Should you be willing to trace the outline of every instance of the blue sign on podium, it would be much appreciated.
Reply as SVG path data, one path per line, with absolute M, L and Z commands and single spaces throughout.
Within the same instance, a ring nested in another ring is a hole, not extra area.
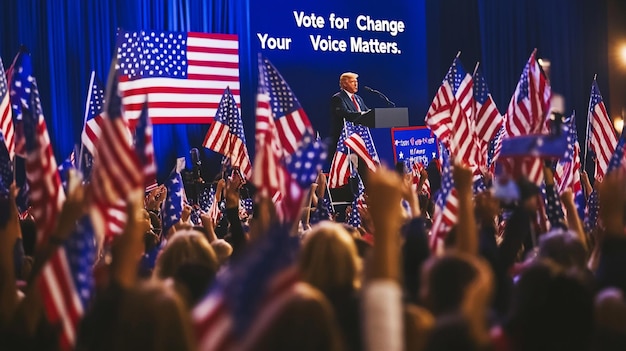
M 409 165 L 416 163 L 421 163 L 426 167 L 432 159 L 438 156 L 438 146 L 436 136 L 432 133 L 430 129 L 424 126 L 414 126 L 410 127 L 405 127 L 391 128 L 391 135 L 394 157 L 394 162 L 402 161 Z

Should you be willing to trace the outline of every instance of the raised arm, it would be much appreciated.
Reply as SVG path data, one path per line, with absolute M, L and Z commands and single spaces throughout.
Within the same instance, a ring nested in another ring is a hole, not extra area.
M 567 212 L 567 224 L 570 230 L 574 231 L 587 251 L 589 248 L 585 233 L 575 205 L 574 196 L 571 189 L 566 189 L 561 196 L 561 200 Z
M 403 349 L 403 320 L 401 292 L 399 281 L 400 227 L 402 223 L 401 211 L 402 183 L 397 173 L 382 167 L 375 173 L 370 173 L 367 180 L 368 204 L 374 228 L 375 242 L 373 249 L 372 259 L 366 270 L 366 282 L 363 290 L 365 329 L 363 333 L 367 350 L 387 350 L 391 351 Z
M 1 203 L 0 209 L 8 212 L 8 221 L 0 226 L 0 333 L 6 331 L 17 307 L 17 292 L 13 252 L 14 246 L 21 234 L 17 207 L 15 201 L 17 190 L 13 184 L 10 191 L 8 198 L 0 199 Z
M 469 168 L 456 164 L 453 170 L 453 177 L 459 203 L 456 244 L 456 249 L 474 255 L 478 255 L 478 234 L 472 197 L 472 172 Z
M 129 288 L 135 284 L 138 274 L 138 264 L 144 251 L 144 234 L 150 227 L 150 221 L 143 208 L 141 201 L 142 191 L 138 190 L 128 195 L 128 202 L 126 210 L 127 214 L 127 222 L 123 232 L 120 236 L 116 238 L 113 244 L 112 249 L 111 276 L 114 281 L 122 287 Z
M 247 243 L 247 239 L 243 229 L 239 215 L 240 195 L 239 191 L 242 185 L 242 180 L 238 172 L 234 172 L 232 178 L 228 180 L 225 186 L 226 210 L 226 215 L 230 225 L 229 229 L 231 237 L 230 242 L 233 248 L 232 258 L 240 253 Z

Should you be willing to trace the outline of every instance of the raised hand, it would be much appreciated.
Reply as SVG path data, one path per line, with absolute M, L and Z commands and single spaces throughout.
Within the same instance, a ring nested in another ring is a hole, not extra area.
M 599 187 L 600 217 L 605 227 L 608 234 L 617 234 L 623 232 L 624 224 L 624 211 L 626 195 L 626 176 L 623 170 L 619 170 L 610 173 L 604 177 L 603 181 Z
M 471 170 L 467 167 L 463 166 L 460 164 L 455 164 L 452 173 L 455 185 L 457 192 L 470 193 L 472 192 L 473 179 L 473 175 Z

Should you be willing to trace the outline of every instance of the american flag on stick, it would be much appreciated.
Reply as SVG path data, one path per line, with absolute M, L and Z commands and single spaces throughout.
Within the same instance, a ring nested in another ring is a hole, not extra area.
M 223 91 L 229 86 L 236 102 L 240 104 L 238 36 L 228 34 L 211 34 L 195 32 L 165 32 L 149 31 L 131 32 L 119 31 L 117 38 L 117 56 L 121 76 L 119 88 L 123 98 L 123 106 L 130 121 L 139 117 L 147 94 L 149 103 L 149 115 L 153 124 L 172 124 L 181 123 L 188 124 L 211 123 L 217 111 Z
M 425 118 L 425 123 L 449 149 L 454 156 L 472 167 L 475 163 L 476 144 L 474 138 L 474 127 L 471 119 L 473 106 L 472 77 L 466 72 L 457 56 L 450 67 L 431 105 Z
M 126 220 L 125 211 L 126 196 L 135 189 L 144 187 L 145 178 L 139 158 L 132 145 L 132 137 L 127 122 L 123 116 L 121 99 L 118 93 L 117 77 L 114 59 L 107 84 L 106 103 L 104 109 L 105 117 L 103 121 L 102 133 L 96 149 L 96 157 L 93 168 L 91 185 L 93 192 L 94 208 L 93 214 L 95 229 L 102 232 L 107 237 L 120 233 Z
M 9 91 L 9 86 L 2 62 L 0 59 L 0 131 L 4 137 L 4 142 L 8 151 L 10 159 L 13 159 L 15 152 L 15 132 L 12 114 Z
M 380 162 L 369 128 L 365 126 L 346 121 L 346 124 L 350 124 L 351 133 L 347 137 L 344 142 L 352 150 L 362 159 L 370 170 L 375 172 Z
M 301 207 L 301 202 L 305 192 L 315 180 L 322 163 L 325 159 L 326 153 L 322 143 L 315 139 L 306 115 L 300 106 L 295 96 L 280 74 L 268 60 L 259 55 L 259 82 L 257 98 L 256 141 L 256 155 L 252 180 L 256 187 L 259 194 L 280 202 L 277 206 L 278 215 L 285 222 L 292 222 L 296 218 Z M 293 121 L 298 121 L 291 129 Z
M 249 180 L 252 174 L 252 168 L 246 144 L 246 140 L 241 117 L 234 98 L 228 86 L 223 94 L 213 122 L 206 135 L 203 145 L 204 147 L 230 158 L 230 163 L 232 167 L 238 167 L 244 176 Z
M 153 128 L 148 115 L 147 103 L 146 102 L 135 129 L 135 150 L 139 159 L 139 164 L 143 169 L 145 192 L 149 192 L 158 187 L 156 176 L 157 176 L 157 170 L 154 152 L 153 135 Z
M 260 82 L 264 87 L 269 97 L 269 104 L 271 116 L 274 120 L 277 134 L 285 155 L 295 152 L 299 146 L 305 134 L 315 135 L 311 124 L 306 114 L 292 90 L 279 72 L 267 58 L 259 57 L 259 76 Z
M 95 149 L 100 135 L 103 122 L 102 111 L 103 113 L 104 99 L 104 86 L 95 75 L 95 72 L 92 72 L 87 98 L 85 113 L 85 121 L 81 137 L 82 144 L 92 155 L 95 154 Z
M 595 176 L 597 180 L 602 181 L 610 162 L 611 156 L 614 152 L 618 143 L 611 121 L 609 117 L 600 91 L 595 77 L 592 84 L 589 107 L 590 131 L 590 137 L 588 141 L 596 157 Z
M 340 133 L 335 153 L 331 162 L 331 166 L 328 178 L 328 187 L 332 189 L 347 185 L 350 174 L 350 152 L 345 142 L 347 138 L 347 135 L 352 135 L 351 123 L 344 121 L 344 126 L 342 132 Z
M 47 318 L 54 325 L 60 325 L 59 346 L 60 350 L 71 350 L 76 342 L 78 325 L 90 303 L 94 287 L 94 282 L 92 270 L 96 257 L 96 247 L 93 227 L 89 216 L 85 215 L 78 223 L 76 228 L 67 241 L 60 247 L 56 251 L 42 269 L 39 286 Z
M 457 222 L 458 216 L 458 200 L 457 193 L 452 176 L 452 167 L 449 152 L 441 147 L 442 170 L 441 188 L 437 194 L 435 206 L 436 206 L 431 229 L 431 235 L 430 242 L 431 250 L 435 251 L 452 227 Z
M 43 114 L 36 81 L 33 75 L 30 55 L 22 51 L 16 59 L 12 72 L 11 87 L 10 91 L 12 108 L 22 122 L 26 155 L 26 176 L 30 190 L 29 199 L 31 206 L 30 212 L 33 216 L 37 225 L 37 242 L 41 243 L 46 241 L 56 226 L 56 221 L 62 205 L 65 200 L 65 196 L 57 169 L 57 163 L 53 153 L 45 120 Z
M 580 176 L 581 167 L 580 154 L 580 148 L 577 134 L 575 114 L 572 114 L 569 119 L 565 121 L 564 125 L 563 132 L 567 134 L 567 139 L 568 145 L 566 153 L 557 163 L 554 175 L 558 192 L 563 193 L 566 189 L 571 188 L 573 193 L 576 194 L 582 191 L 582 188 Z
M 493 139 L 495 138 L 503 123 L 503 117 L 499 112 L 495 103 L 488 89 L 488 87 L 479 67 L 478 66 L 473 76 L 473 119 L 475 126 L 475 137 L 477 144 L 477 148 L 476 159 L 479 169 L 483 170 L 487 170 L 488 156 L 489 148 Z
M 506 137 L 521 136 L 531 134 L 545 134 L 549 132 L 546 122 L 550 106 L 551 92 L 549 82 L 542 71 L 536 59 L 536 48 L 531 54 L 523 70 L 514 93 L 511 99 L 504 121 Z M 526 157 L 515 161 L 509 165 L 510 171 L 514 176 L 523 175 L 532 182 L 538 185 L 543 181 L 543 163 L 540 158 L 532 157 Z
M 233 262 L 227 271 L 219 277 L 214 289 L 193 309 L 192 316 L 199 347 L 203 350 L 252 350 L 265 330 L 270 326 L 285 305 L 297 296 L 298 277 L 293 265 L 298 244 L 297 237 L 290 236 L 288 226 L 273 228 L 267 233 L 238 261 Z

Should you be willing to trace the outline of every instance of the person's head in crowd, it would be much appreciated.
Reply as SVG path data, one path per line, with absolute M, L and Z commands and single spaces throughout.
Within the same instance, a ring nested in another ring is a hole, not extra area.
M 403 161 L 397 161 L 395 165 L 395 170 L 400 177 L 405 180 L 410 179 L 411 174 L 410 174 L 409 170 L 406 165 Z
M 358 90 L 358 74 L 350 72 L 346 72 L 342 74 L 341 73 L 339 84 L 340 88 L 347 91 L 348 92 L 353 94 L 357 92 Z
M 437 318 L 434 325 L 427 338 L 425 350 L 428 351 L 477 351 L 481 349 L 477 341 L 473 338 L 468 320 L 458 313 L 454 314 L 450 313 Z
M 594 322 L 595 326 L 594 331 L 593 350 L 610 351 L 626 350 L 626 305 L 622 291 L 616 288 L 608 288 L 601 291 L 596 295 L 594 305 Z
M 165 279 L 173 277 L 182 264 L 197 264 L 202 265 L 208 268 L 215 274 L 218 268 L 218 259 L 213 249 L 204 236 L 200 232 L 193 230 L 185 230 L 183 231 L 177 231 L 173 237 L 171 237 L 167 244 L 159 255 L 157 259 L 155 270 L 155 276 L 160 279 Z
M 360 286 L 359 272 L 361 268 L 356 246 L 354 240 L 341 224 L 328 221 L 323 221 L 314 227 L 306 236 L 300 253 L 299 264 L 302 280 L 319 289 L 326 294 L 333 294 L 339 292 L 352 292 Z
M 108 297 L 97 300 L 91 310 L 87 313 L 79 331 L 77 350 L 145 350 L 164 351 L 195 350 L 195 342 L 193 336 L 190 316 L 183 302 L 176 292 L 161 282 L 147 281 L 133 288 L 115 293 Z
M 517 349 L 521 351 L 532 350 L 589 350 L 593 328 L 593 294 L 585 279 L 573 271 L 566 271 L 559 265 L 547 259 L 540 259 L 532 263 L 522 271 L 513 291 L 509 313 L 508 320 L 505 324 L 505 329 L 514 345 L 518 345 Z
M 404 306 L 404 330 L 405 350 L 420 351 L 425 350 L 435 323 L 435 319 L 431 313 L 426 308 L 413 304 L 409 303 Z
M 180 294 L 189 309 L 193 308 L 206 294 L 215 276 L 214 270 L 206 265 L 195 263 L 184 263 L 178 267 L 173 277 L 175 290 Z
M 226 240 L 222 239 L 218 239 L 210 243 L 216 255 L 220 266 L 224 265 L 228 260 L 233 252 L 233 248 Z
M 372 248 L 373 244 L 361 237 L 353 237 L 356 246 L 358 255 L 360 259 L 365 259 Z
M 316 289 L 305 283 L 299 282 L 291 297 L 274 313 L 269 312 L 265 318 L 270 320 L 264 332 L 259 335 L 257 339 L 248 342 L 254 346 L 250 349 L 259 350 L 290 351 L 292 350 L 307 351 L 325 350 L 330 351 L 341 351 L 346 349 L 344 342 L 339 331 L 340 329 L 331 306 L 326 298 Z
M 430 256 L 428 233 L 424 225 L 424 221 L 419 219 L 409 221 L 402 227 L 401 232 L 404 239 L 402 245 L 402 249 L 403 281 L 407 300 L 418 303 L 419 288 L 421 277 L 421 268 L 424 263 Z
M 358 228 L 353 227 L 353 226 L 346 223 L 340 223 L 349 235 L 353 237 L 354 238 L 359 238 L 362 236 Z
M 458 252 L 449 252 L 440 257 L 433 257 L 426 261 L 422 269 L 420 287 L 420 302 L 436 316 L 459 313 L 470 304 L 475 304 L 474 308 L 482 308 L 487 309 L 493 292 L 493 276 L 488 264 L 478 257 Z
M 586 272 L 587 258 L 587 254 L 585 248 L 578 238 L 576 233 L 559 229 L 555 229 L 539 237 L 539 249 L 538 256 L 542 258 L 548 258 L 567 269 L 571 268 L 575 268 Z

